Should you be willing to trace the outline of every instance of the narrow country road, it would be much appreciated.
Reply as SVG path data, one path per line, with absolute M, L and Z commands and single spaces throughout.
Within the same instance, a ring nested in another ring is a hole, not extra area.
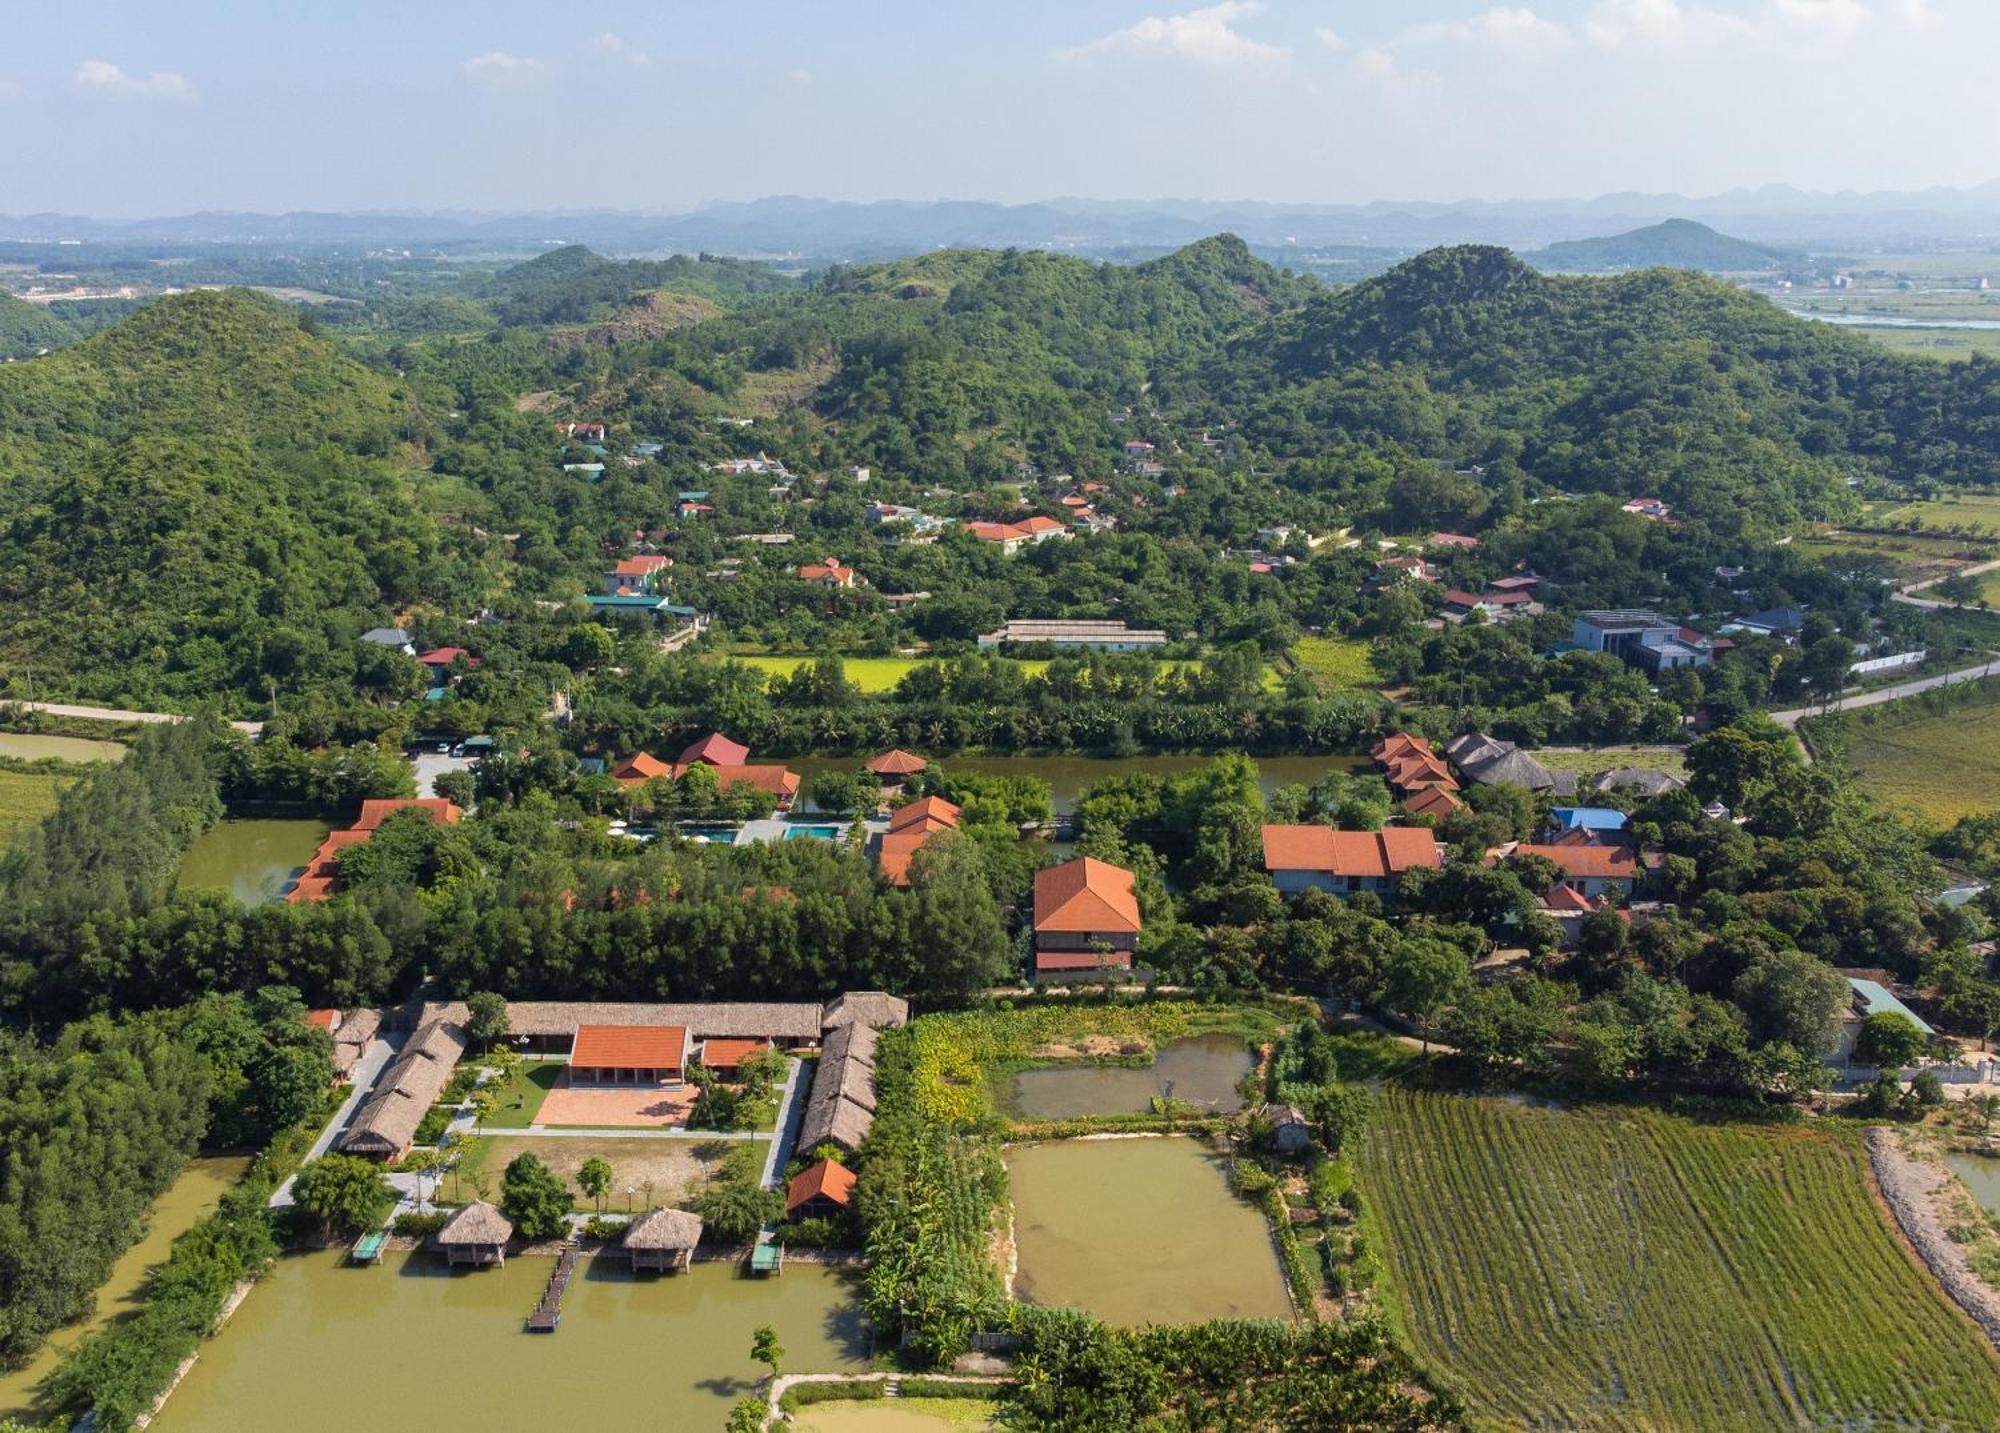
M 1948 576 L 1925 580 L 1898 589 L 1891 594 L 1892 599 L 1929 611 L 1948 610 L 1967 605 L 1958 603 L 1944 602 L 1918 597 L 1914 594 L 1948 580 Z M 1959 573 L 1950 575 L 1974 577 L 2000 568 L 2000 558 L 1964 568 Z
M 1825 710 L 1848 710 L 1882 704 L 1937 688 L 1958 684 L 1992 675 L 2000 662 L 2000 655 L 1990 655 L 1983 664 L 1958 669 L 1939 675 L 1845 696 L 1830 704 Z M 1804 717 L 1820 714 L 1822 708 L 1814 706 L 1771 713 L 1773 720 L 1783 727 L 1792 728 Z
M 21 701 L 9 701 L 0 704 L 30 711 L 77 719 L 139 724 L 158 724 L 176 722 L 186 719 L 183 715 L 107 708 L 73 704 Z M 228 724 L 236 730 L 255 735 L 262 731 L 263 723 L 259 721 L 233 721 Z

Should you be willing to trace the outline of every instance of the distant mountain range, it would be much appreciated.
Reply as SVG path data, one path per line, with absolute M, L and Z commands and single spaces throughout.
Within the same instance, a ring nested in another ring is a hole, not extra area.
M 510 252 L 581 243 L 608 254 L 709 253 L 794 259 L 809 263 L 870 260 L 953 246 L 1034 248 L 1106 256 L 1165 251 L 1217 232 L 1235 232 L 1260 251 L 1347 251 L 1394 255 L 1445 244 L 1479 242 L 1530 250 L 1567 242 L 1604 238 L 1676 218 L 1721 227 L 1751 243 L 1803 248 L 1879 248 L 2000 233 L 2000 180 L 1973 188 L 1871 193 L 1815 193 L 1778 185 L 1702 198 L 1624 193 L 1590 199 L 1317 205 L 1252 202 L 1052 200 L 1015 206 L 978 201 L 886 201 L 859 203 L 788 197 L 721 203 L 677 215 L 621 211 L 284 213 L 207 213 L 134 220 L 102 220 L 62 215 L 0 216 L 0 241 L 150 246 L 199 244 Z

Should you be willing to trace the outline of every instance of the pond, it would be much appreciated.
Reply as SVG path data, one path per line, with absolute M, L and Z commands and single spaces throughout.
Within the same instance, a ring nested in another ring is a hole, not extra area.
M 326 822 L 314 819 L 243 818 L 221 820 L 199 837 L 184 857 L 178 879 L 183 888 L 227 889 L 246 906 L 276 900 L 305 865 L 330 829 Z
M 1243 1040 L 1219 1033 L 1177 1039 L 1160 1048 L 1153 1064 L 1143 1068 L 1074 1063 L 1027 1070 L 1015 1074 L 1001 1102 L 1007 1113 L 1018 1118 L 1057 1119 L 1148 1111 L 1155 1096 L 1175 1098 L 1223 1114 L 1243 1107 L 1238 1086 L 1255 1062 Z
M 372 1270 L 344 1265 L 341 1251 L 288 1256 L 253 1292 L 202 1355 L 151 1426 L 156 1433 L 344 1433 L 365 1427 L 478 1429 L 482 1433 L 545 1433 L 558 1429 L 718 1429 L 734 1401 L 751 1393 L 762 1369 L 749 1358 L 752 1333 L 761 1324 L 775 1327 L 789 1370 L 839 1372 L 862 1367 L 869 1352 L 847 1276 L 797 1263 L 767 1281 L 737 1278 L 734 1265 L 704 1263 L 684 1275 L 632 1277 L 615 1257 L 588 1259 L 568 1292 L 558 1333 L 529 1335 L 521 1328 L 554 1266 L 550 1258 L 510 1258 L 502 1269 L 448 1271 L 431 1254 L 394 1255 Z
M 121 742 L 61 736 L 0 732 L 0 756 L 25 761 L 56 759 L 77 763 L 121 761 L 127 749 Z
M 1943 1161 L 1968 1189 L 1981 1207 L 1991 1214 L 2000 1216 L 2000 1158 L 1966 1152 L 1950 1151 L 1943 1154 Z
M 1042 1305 L 1085 1307 L 1114 1325 L 1179 1324 L 1228 1317 L 1290 1317 L 1289 1300 L 1264 1216 L 1227 1188 L 1223 1159 L 1192 1139 L 1179 1136 L 1073 1140 L 1013 1147 L 1005 1157 L 1015 1211 L 1016 1297 Z
M 32 1421 L 34 1388 L 53 1370 L 61 1352 L 92 1331 L 135 1309 L 135 1296 L 150 1269 L 164 1260 L 173 1241 L 201 1218 L 213 1211 L 221 1195 L 241 1178 L 250 1163 L 246 1156 L 218 1156 L 191 1159 L 177 1180 L 151 1206 L 144 1235 L 117 1260 L 99 1292 L 94 1316 L 57 1331 L 34 1359 L 22 1369 L 0 1375 L 0 1420 L 11 1418 Z
M 1050 783 L 1055 811 L 1060 815 L 1072 812 L 1085 789 L 1110 778 L 1146 774 L 1171 777 L 1213 762 L 1214 756 L 1175 754 L 1116 758 L 1069 756 L 966 756 L 937 758 L 951 770 L 989 776 L 1033 776 Z M 1315 782 L 1331 772 L 1351 773 L 1371 768 L 1367 757 L 1348 756 L 1253 758 L 1259 770 L 1260 786 L 1267 797 L 1283 784 Z M 829 770 L 858 771 L 864 756 L 784 758 L 782 763 L 800 775 L 808 791 L 814 776 Z

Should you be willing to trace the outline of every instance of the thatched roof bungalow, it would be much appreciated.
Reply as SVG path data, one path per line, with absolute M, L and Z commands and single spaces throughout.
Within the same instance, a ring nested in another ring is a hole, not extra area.
M 343 1011 L 333 1030 L 333 1067 L 336 1079 L 344 1082 L 349 1079 L 367 1045 L 373 1040 L 381 1024 L 381 1012 L 370 1007 Z
M 479 1201 L 460 1207 L 434 1237 L 434 1243 L 452 1265 L 497 1266 L 504 1263 L 505 1248 L 513 1234 L 513 1226 L 497 1208 L 488 1202 Z
M 339 1143 L 340 1152 L 388 1161 L 398 1158 L 408 1150 L 420 1121 L 449 1081 L 466 1048 L 467 1037 L 458 1023 L 433 1019 L 420 1027 L 384 1072 L 362 1104 Z
M 645 1270 L 668 1271 L 684 1270 L 690 1265 L 693 1252 L 701 1237 L 704 1221 L 694 1213 L 671 1209 L 655 1209 L 641 1216 L 628 1225 L 622 1242 L 634 1272 Z
M 843 1026 L 856 1024 L 874 1028 L 894 1028 L 907 1025 L 909 1017 L 909 1004 L 907 1000 L 883 992 L 866 991 L 844 993 L 828 1003 L 825 1008 L 822 1028 L 829 1031 Z

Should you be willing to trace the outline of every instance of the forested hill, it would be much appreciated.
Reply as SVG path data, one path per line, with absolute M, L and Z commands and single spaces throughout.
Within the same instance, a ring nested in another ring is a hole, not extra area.
M 197 700 L 228 688 L 256 691 L 260 673 L 321 666 L 337 671 L 351 644 L 332 637 L 375 624 L 384 605 L 410 599 L 430 575 L 431 525 L 413 511 L 387 456 L 404 426 L 403 399 L 392 384 L 305 332 L 291 310 L 243 291 L 190 293 L 161 299 L 115 328 L 48 357 L 0 368 L 0 666 L 69 674 L 69 693 L 120 701 Z
M 664 260 L 611 261 L 580 245 L 556 249 L 503 271 L 474 285 L 475 296 L 487 302 L 504 325 L 526 325 L 582 322 L 608 317 L 621 307 L 639 301 L 651 291 L 666 290 L 722 302 L 796 287 L 795 282 L 763 263 L 728 258 L 675 256 Z
M 1603 272 L 1661 266 L 1687 268 L 1717 273 L 1766 271 L 1779 265 L 1782 252 L 1721 233 L 1701 223 L 1683 219 L 1672 219 L 1615 236 L 1558 242 L 1524 257 L 1544 270 L 1563 272 Z
M 30 303 L 11 294 L 0 292 L 0 359 L 24 357 L 59 346 L 74 337 L 68 326 L 42 306 Z
M 1546 277 L 1501 248 L 1433 250 L 1375 279 L 1313 299 L 1239 339 L 1206 367 L 1204 384 L 1217 412 L 1236 415 L 1250 441 L 1275 453 L 1301 454 L 1344 441 L 1395 445 L 1448 463 L 1485 465 L 1494 489 L 1525 476 L 1560 489 L 1658 495 L 1728 531 L 1749 520 L 1783 523 L 1842 511 L 1847 477 L 1871 472 L 1902 480 L 1989 481 L 2000 451 L 2000 364 L 1942 365 L 1892 354 L 1860 337 L 1790 316 L 1756 295 L 1691 272 L 1655 269 L 1609 278 Z

